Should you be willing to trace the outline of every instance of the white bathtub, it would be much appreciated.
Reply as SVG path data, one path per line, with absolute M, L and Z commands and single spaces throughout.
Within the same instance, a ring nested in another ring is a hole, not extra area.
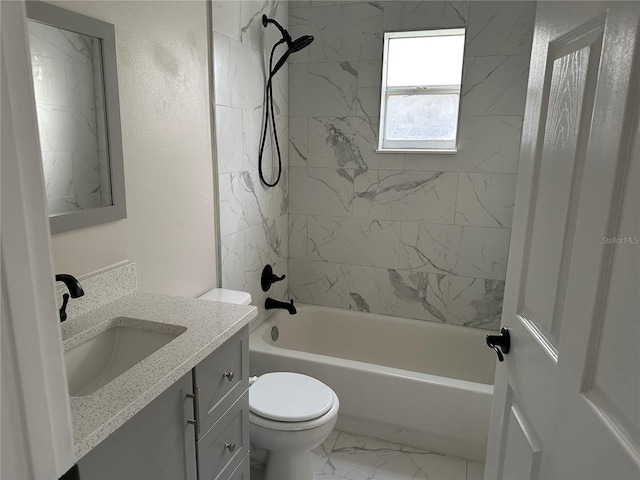
M 340 414 L 336 428 L 377 437 L 471 460 L 484 461 L 486 448 L 495 365 L 495 353 L 485 345 L 484 337 L 489 331 L 326 307 L 299 305 L 297 315 L 290 315 L 285 311 L 279 311 L 250 335 L 250 374 L 257 375 L 273 371 L 289 371 L 307 374 L 327 383 L 340 397 Z M 271 331 L 275 325 L 280 334 L 277 341 L 271 341 Z

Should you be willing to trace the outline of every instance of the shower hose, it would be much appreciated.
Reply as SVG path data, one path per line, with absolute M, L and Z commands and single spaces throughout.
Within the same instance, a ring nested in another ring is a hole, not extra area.
M 269 187 L 274 187 L 280 182 L 282 171 L 282 164 L 281 155 L 277 132 L 273 103 L 272 79 L 277 71 L 273 71 L 273 58 L 276 47 L 286 41 L 282 39 L 273 46 L 270 54 L 269 63 L 269 74 L 265 89 L 264 114 L 264 120 L 262 124 L 258 164 L 259 177 L 263 184 Z M 277 176 L 274 182 L 270 183 L 265 179 L 263 169 L 263 156 L 269 122 L 271 118 L 271 127 L 273 134 L 275 147 L 276 147 L 278 162 Z

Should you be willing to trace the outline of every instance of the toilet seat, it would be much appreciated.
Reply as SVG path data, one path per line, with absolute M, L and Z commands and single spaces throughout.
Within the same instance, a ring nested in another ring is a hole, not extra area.
M 298 422 L 312 420 L 326 414 L 331 408 L 334 400 L 331 389 L 316 379 L 305 375 L 288 372 L 275 372 L 262 375 L 251 387 L 249 397 L 249 407 L 252 412 L 262 417 L 272 420 L 286 422 Z
M 333 390 L 320 381 L 305 375 L 288 372 L 275 372 L 263 375 L 249 388 L 249 406 L 251 423 L 275 430 L 304 430 L 317 427 L 329 421 L 337 414 L 339 403 L 337 396 Z
M 318 418 L 306 421 L 294 422 L 286 422 L 271 420 L 256 414 L 250 410 L 249 413 L 249 418 L 250 424 L 265 428 L 265 429 L 279 431 L 300 431 L 313 429 L 324 425 L 332 421 L 337 415 L 339 408 L 339 401 L 337 395 L 332 391 L 334 399 L 332 408 L 324 415 Z

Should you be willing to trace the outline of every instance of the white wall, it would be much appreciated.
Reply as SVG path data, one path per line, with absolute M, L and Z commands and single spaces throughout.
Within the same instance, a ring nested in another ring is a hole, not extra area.
M 211 150 L 207 52 L 207 14 L 205 1 L 82 2 L 64 1 L 51 3 L 114 24 L 115 28 L 128 219 L 56 235 L 52 239 L 54 271 L 83 275 L 125 260 L 136 261 L 139 289 L 168 294 L 194 296 L 215 286 L 216 280 L 212 156 Z

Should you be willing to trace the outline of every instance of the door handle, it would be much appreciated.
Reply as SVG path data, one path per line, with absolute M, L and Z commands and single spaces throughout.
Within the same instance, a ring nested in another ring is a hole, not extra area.
M 503 327 L 498 335 L 486 335 L 486 344 L 496 352 L 499 362 L 502 362 L 504 359 L 504 355 L 508 354 L 510 350 L 510 336 L 509 332 L 507 328 Z

